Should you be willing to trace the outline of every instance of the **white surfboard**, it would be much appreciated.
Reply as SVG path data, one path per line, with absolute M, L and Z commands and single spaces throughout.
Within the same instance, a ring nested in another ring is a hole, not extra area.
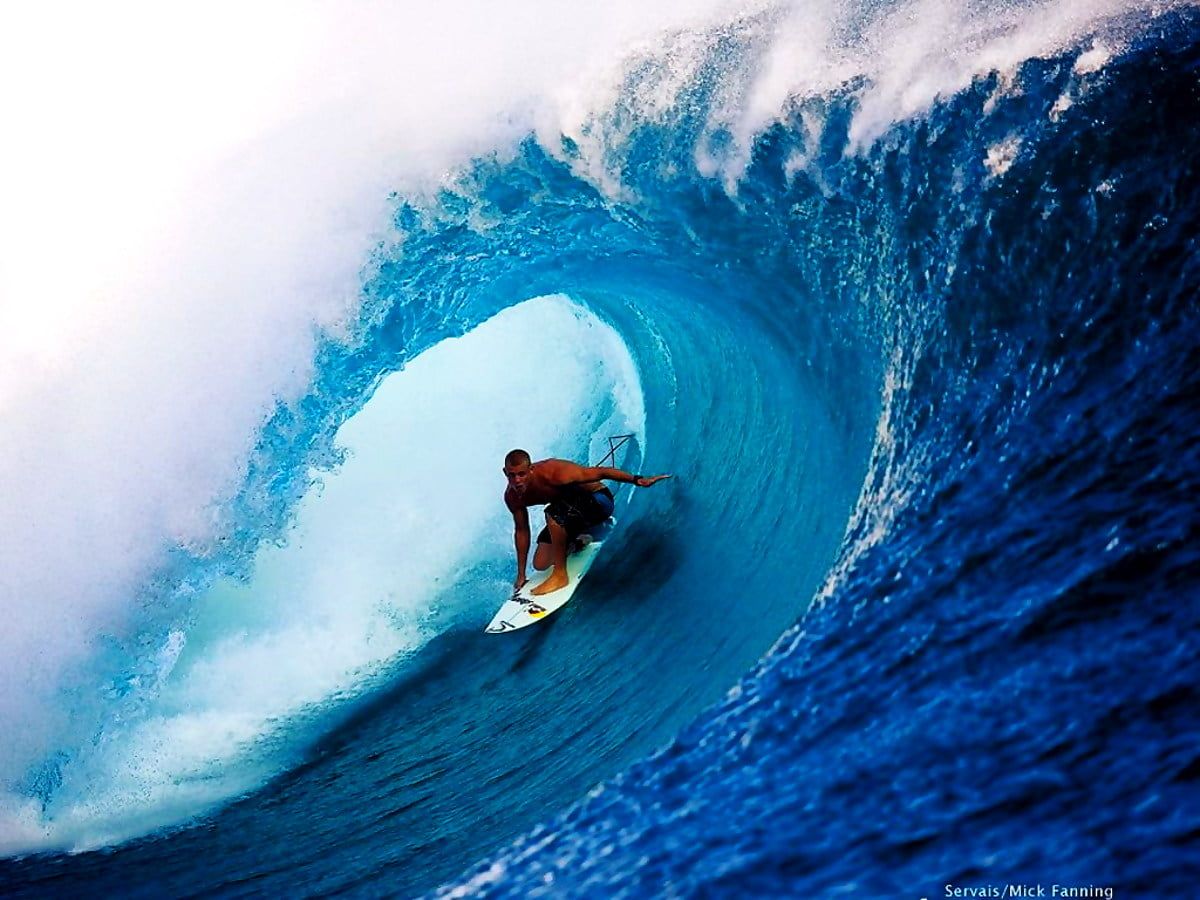
M 537 573 L 539 577 L 530 580 L 501 607 L 485 630 L 492 634 L 504 633 L 523 628 L 543 620 L 551 614 L 566 605 L 577 589 L 582 579 L 593 563 L 614 523 L 611 518 L 605 523 L 592 529 L 592 540 L 580 549 L 568 555 L 567 560 L 568 584 L 556 591 L 538 597 L 530 593 L 531 589 L 544 580 L 548 573 Z

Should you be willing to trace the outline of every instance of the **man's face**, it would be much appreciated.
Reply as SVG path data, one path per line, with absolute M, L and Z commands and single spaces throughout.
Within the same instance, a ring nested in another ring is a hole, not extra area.
M 510 486 L 518 495 L 523 493 L 532 468 L 531 463 L 523 463 L 515 465 L 507 465 L 502 469 Z

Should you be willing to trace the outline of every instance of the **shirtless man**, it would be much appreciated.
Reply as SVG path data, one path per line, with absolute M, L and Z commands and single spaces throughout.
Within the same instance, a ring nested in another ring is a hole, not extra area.
M 552 458 L 533 463 L 527 451 L 516 449 L 506 454 L 503 471 L 509 483 L 503 498 L 514 519 L 514 537 L 517 561 L 517 574 L 513 587 L 518 591 L 528 581 L 525 574 L 531 535 L 528 507 L 546 504 L 546 527 L 539 533 L 533 564 L 538 571 L 554 566 L 550 576 L 529 592 L 535 595 L 547 594 L 568 585 L 566 560 L 569 544 L 590 528 L 607 520 L 614 509 L 613 495 L 601 480 L 610 480 L 647 487 L 672 476 L 666 474 L 647 477 L 633 475 L 616 468 L 582 466 L 570 461 Z

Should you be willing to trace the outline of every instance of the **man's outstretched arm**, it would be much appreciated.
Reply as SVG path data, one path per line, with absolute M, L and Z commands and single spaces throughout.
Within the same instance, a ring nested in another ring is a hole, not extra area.
M 666 478 L 671 478 L 671 475 L 637 475 L 631 474 L 623 469 L 615 469 L 610 466 L 576 466 L 578 478 L 573 478 L 565 484 L 578 484 L 589 481 L 618 481 L 624 485 L 636 485 L 640 487 L 648 487 L 656 482 Z

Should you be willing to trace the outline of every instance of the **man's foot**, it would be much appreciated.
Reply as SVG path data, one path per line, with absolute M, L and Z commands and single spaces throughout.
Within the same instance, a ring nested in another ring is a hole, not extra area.
M 530 594 L 536 596 L 544 595 L 558 590 L 567 586 L 569 580 L 567 574 L 556 567 L 545 581 L 530 590 Z

